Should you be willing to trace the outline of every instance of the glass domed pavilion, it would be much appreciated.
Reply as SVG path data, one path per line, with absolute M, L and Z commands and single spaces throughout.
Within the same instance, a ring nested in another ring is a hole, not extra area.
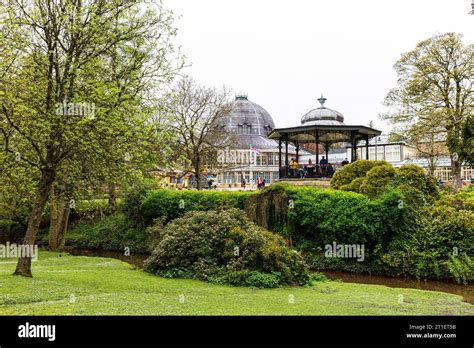
M 240 94 L 236 96 L 233 110 L 226 120 L 228 129 L 236 135 L 236 144 L 230 148 L 226 150 L 225 159 L 225 169 L 218 176 L 218 182 L 224 185 L 239 186 L 245 177 L 246 183 L 254 183 L 258 177 L 265 179 L 266 183 L 271 183 L 279 179 L 279 164 L 278 159 L 279 154 L 278 141 L 268 138 L 268 134 L 270 134 L 275 127 L 274 121 L 270 115 L 263 107 L 256 103 L 249 100 L 247 95 Z M 295 147 L 290 144 L 288 148 L 288 155 L 296 155 Z

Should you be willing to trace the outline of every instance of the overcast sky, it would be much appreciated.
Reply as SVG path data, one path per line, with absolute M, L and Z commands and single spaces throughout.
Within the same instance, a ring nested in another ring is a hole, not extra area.
M 271 114 L 277 127 L 297 126 L 305 113 L 319 105 L 317 100 L 323 92 L 327 99 L 326 106 L 343 113 L 346 124 L 366 124 L 373 119 L 377 128 L 387 132 L 391 127 L 377 117 L 383 110 L 382 102 L 388 90 L 396 85 L 396 77 L 393 66 L 401 54 L 414 48 L 417 42 L 438 33 L 451 31 L 464 34 L 464 43 L 474 43 L 474 16 L 469 14 L 472 0 L 239 0 L 165 0 L 165 6 L 173 10 L 179 18 L 176 22 L 179 31 L 177 41 L 193 66 L 184 71 L 203 84 L 216 87 L 227 86 L 236 92 L 243 91 L 248 94 L 249 99 L 261 105 Z

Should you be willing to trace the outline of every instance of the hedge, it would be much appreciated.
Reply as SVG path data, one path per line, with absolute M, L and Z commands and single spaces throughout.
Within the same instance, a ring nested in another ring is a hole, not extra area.
M 147 225 L 157 218 L 165 218 L 166 222 L 173 220 L 181 216 L 190 211 L 204 211 L 215 210 L 220 207 L 234 208 L 243 209 L 246 198 L 253 194 L 252 192 L 207 191 L 187 190 L 175 190 L 159 189 L 157 190 L 149 191 L 142 199 L 139 209 L 130 217 L 137 221 L 141 221 Z M 127 196 L 124 203 L 127 206 Z

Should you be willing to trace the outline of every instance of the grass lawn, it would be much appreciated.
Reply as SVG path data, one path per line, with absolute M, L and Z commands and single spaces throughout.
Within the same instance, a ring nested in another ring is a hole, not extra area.
M 396 289 L 383 286 L 345 283 L 331 281 L 319 282 L 311 286 L 299 288 L 257 289 L 232 287 L 215 285 L 200 281 L 161 278 L 136 269 L 126 263 L 113 259 L 90 257 L 82 257 L 42 251 L 37 262 L 33 262 L 33 279 L 11 276 L 15 266 L 15 260 L 0 260 L 0 315 L 474 315 L 474 306 L 464 302 L 460 296 L 445 293 L 408 289 Z M 399 303 L 400 295 L 403 295 L 403 303 Z

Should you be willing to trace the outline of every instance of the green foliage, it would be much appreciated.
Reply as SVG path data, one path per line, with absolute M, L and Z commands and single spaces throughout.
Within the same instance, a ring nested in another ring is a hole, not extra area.
M 278 276 L 278 284 L 300 285 L 308 283 L 309 279 L 304 262 L 297 252 L 286 247 L 285 242 L 282 237 L 267 231 L 255 225 L 248 220 L 242 210 L 234 209 L 227 210 L 190 212 L 166 225 L 163 230 L 161 239 L 151 256 L 145 263 L 145 271 L 161 275 L 169 273 L 171 269 L 173 276 L 181 276 L 240 285 L 264 286 L 273 286 Z M 256 271 L 270 275 L 262 275 L 251 271 Z
M 126 216 L 122 214 L 115 214 L 100 220 L 91 220 L 79 223 L 72 228 L 68 233 L 66 237 L 66 245 L 86 249 L 95 249 L 119 251 L 124 251 L 126 247 L 133 253 L 146 253 L 151 252 L 154 240 L 152 235 L 143 229 L 138 228 L 128 220 Z
M 277 288 L 280 284 L 280 278 L 278 274 L 274 273 L 265 273 L 257 271 L 250 271 L 245 270 L 241 271 L 232 271 L 228 272 L 222 276 L 210 279 L 210 281 L 215 283 L 222 284 L 229 284 L 235 286 L 244 286 L 260 288 Z
M 459 257 L 455 257 L 452 254 L 446 262 L 446 267 L 449 274 L 454 278 L 457 283 L 461 283 L 467 285 L 474 277 L 474 260 L 470 257 L 464 254 Z
M 397 169 L 396 172 L 395 185 L 403 185 L 415 188 L 419 190 L 423 193 L 424 197 L 431 202 L 439 198 L 439 192 L 436 183 L 436 179 L 433 177 L 425 174 L 424 170 L 419 166 L 412 164 L 408 165 L 404 165 Z
M 339 188 L 340 190 L 345 191 L 360 192 L 360 187 L 365 180 L 365 177 L 361 177 L 353 180 L 352 181 L 350 184 L 342 185 Z
M 358 160 L 343 167 L 336 171 L 331 181 L 331 187 L 337 189 L 344 185 L 349 185 L 354 179 L 359 178 L 365 177 L 366 173 L 374 167 L 381 165 L 387 165 L 389 162 L 381 161 Z
M 243 209 L 245 200 L 252 192 L 207 191 L 187 190 L 175 190 L 159 189 L 148 193 L 140 206 L 135 204 L 134 208 L 138 213 L 134 216 L 129 216 L 134 219 L 141 219 L 148 224 L 155 218 L 163 217 L 168 221 L 175 219 L 190 211 L 203 211 L 214 210 L 220 207 L 223 207 Z
M 12 242 L 19 242 L 24 236 L 25 231 L 23 226 L 18 222 L 6 219 L 0 219 L 0 244 L 7 241 Z
M 441 198 L 437 203 L 437 205 L 442 206 L 449 206 L 461 210 L 467 210 L 474 211 L 474 185 L 470 185 L 455 193 L 453 192 L 443 192 Z
M 147 195 L 151 190 L 155 189 L 156 182 L 153 180 L 144 180 L 137 183 L 127 190 L 124 196 L 123 201 L 121 208 L 124 213 L 130 220 L 134 222 L 138 225 L 144 225 L 145 221 L 142 212 L 142 204 L 144 200 Z
M 439 198 L 439 191 L 437 187 L 435 178 L 425 174 L 424 170 L 420 167 L 416 165 L 405 165 L 396 169 L 385 161 L 357 161 L 338 170 L 332 179 L 331 184 L 334 188 L 338 188 L 343 191 L 351 191 L 361 193 L 373 199 L 378 197 L 387 190 L 396 189 L 404 195 L 404 201 L 413 207 L 430 205 Z M 337 177 L 336 174 L 342 172 Z
M 366 195 L 371 198 L 374 198 L 378 196 L 384 191 L 386 186 L 395 178 L 396 173 L 394 168 L 390 165 L 381 165 L 374 167 L 368 171 L 365 177 L 359 187 L 359 192 Z
M 289 188 L 286 192 L 294 204 L 294 208 L 289 210 L 289 217 L 293 225 L 293 235 L 305 236 L 320 245 L 329 244 L 333 242 L 352 244 L 366 244 L 366 247 L 373 247 L 396 232 L 398 223 L 403 219 L 404 210 L 398 207 L 402 195 L 395 191 L 391 192 L 376 200 L 371 200 L 367 197 L 357 193 L 332 190 L 321 190 L 310 188 Z
M 464 283 L 472 281 L 474 274 L 474 264 L 471 258 L 474 253 L 474 212 L 463 210 L 459 211 L 450 207 L 440 206 L 435 208 L 424 209 L 419 213 L 423 214 L 416 228 L 405 231 L 390 243 L 388 250 L 380 259 L 382 268 L 386 267 L 384 271 L 394 275 L 405 275 L 421 278 L 452 279 Z

